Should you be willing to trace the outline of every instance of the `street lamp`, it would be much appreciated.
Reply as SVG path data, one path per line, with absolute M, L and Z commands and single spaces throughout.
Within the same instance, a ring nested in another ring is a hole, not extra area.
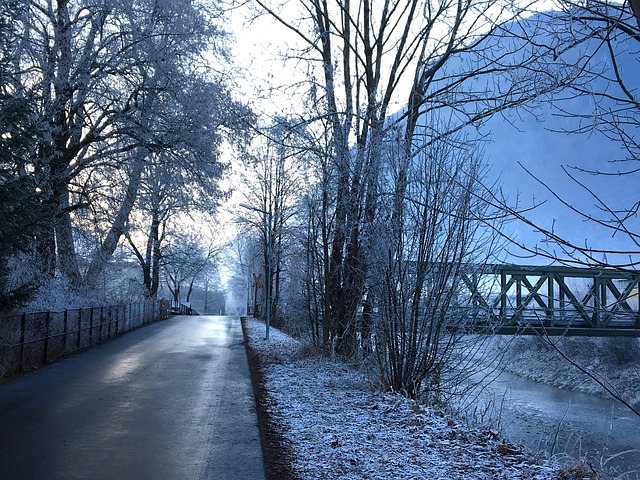
M 267 234 L 268 249 L 267 254 L 267 270 L 266 293 L 266 311 L 265 315 L 266 335 L 265 334 L 266 340 L 269 340 L 270 319 L 271 313 L 271 286 L 272 250 L 272 230 L 271 226 L 272 222 L 272 212 L 270 208 L 268 211 L 243 203 L 238 205 L 248 210 L 252 210 L 260 213 L 268 217 Z

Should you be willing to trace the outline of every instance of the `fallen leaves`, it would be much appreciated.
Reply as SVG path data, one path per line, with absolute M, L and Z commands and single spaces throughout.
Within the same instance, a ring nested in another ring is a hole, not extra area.
M 523 451 L 521 447 L 516 446 L 509 443 L 504 439 L 497 447 L 498 452 L 503 455 L 522 455 Z

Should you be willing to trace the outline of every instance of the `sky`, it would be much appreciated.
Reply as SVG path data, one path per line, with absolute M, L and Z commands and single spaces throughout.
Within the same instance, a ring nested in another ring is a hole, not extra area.
M 248 5 L 230 12 L 230 26 L 233 37 L 232 49 L 236 71 L 241 76 L 237 80 L 244 100 L 258 111 L 268 116 L 288 110 L 291 103 L 291 92 L 283 91 L 282 87 L 301 80 L 301 71 L 294 63 L 282 61 L 288 45 L 295 45 L 296 39 L 294 34 L 283 27 L 267 15 L 256 16 Z
M 499 176 L 505 192 L 514 200 L 518 194 L 523 207 L 543 202 L 541 207 L 531 212 L 531 218 L 548 228 L 552 228 L 580 245 L 588 244 L 595 248 L 605 248 L 619 250 L 639 250 L 626 236 L 597 226 L 581 217 L 554 198 L 554 193 L 586 214 L 602 218 L 603 212 L 599 199 L 613 209 L 629 208 L 640 200 L 640 191 L 637 186 L 637 175 L 607 176 L 580 172 L 579 169 L 614 172 L 634 166 L 615 162 L 626 157 L 626 152 L 621 149 L 621 145 L 596 132 L 588 134 L 557 133 L 560 128 L 570 129 L 578 124 L 576 119 L 561 118 L 547 105 L 538 110 L 539 118 L 523 112 L 509 115 L 507 119 L 497 116 L 491 119 L 485 127 L 494 134 L 486 147 L 486 160 L 491 167 L 494 175 Z M 529 243 L 539 242 L 543 237 L 520 225 L 515 225 L 515 234 Z M 593 107 L 590 97 L 584 96 L 572 101 L 571 111 L 589 113 Z M 637 62 L 630 65 L 630 78 L 640 78 L 640 69 Z M 640 231 L 637 218 L 633 218 L 628 225 L 637 232 Z M 572 174 L 584 187 L 567 175 Z M 587 188 L 592 190 L 597 197 L 589 193 Z

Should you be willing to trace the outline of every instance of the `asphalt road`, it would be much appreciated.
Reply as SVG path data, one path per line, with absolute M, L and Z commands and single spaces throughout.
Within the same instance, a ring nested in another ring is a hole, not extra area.
M 0 479 L 52 479 L 183 479 L 264 480 L 264 467 L 253 397 L 240 322 L 237 317 L 183 317 L 172 318 L 130 333 L 105 344 L 41 369 L 26 376 L 0 385 Z

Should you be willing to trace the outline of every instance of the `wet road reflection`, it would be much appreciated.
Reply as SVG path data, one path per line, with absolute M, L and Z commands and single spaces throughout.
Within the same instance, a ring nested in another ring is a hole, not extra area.
M 173 317 L 143 328 L 17 379 L 0 385 L 0 479 L 150 479 L 206 479 L 255 480 L 264 478 L 262 452 L 241 326 L 238 317 Z

